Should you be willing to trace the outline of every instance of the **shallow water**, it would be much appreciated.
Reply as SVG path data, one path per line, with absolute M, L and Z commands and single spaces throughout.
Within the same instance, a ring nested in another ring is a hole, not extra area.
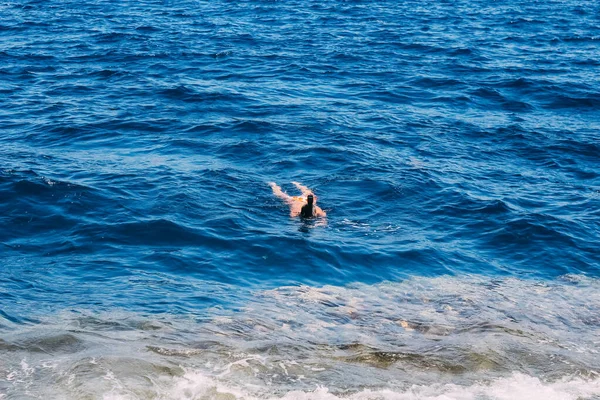
M 0 386 L 0 398 L 199 399 L 203 398 L 600 399 L 599 329 L 600 225 L 600 77 L 600 5 L 594 1 L 503 2 L 461 1 L 436 2 L 295 1 L 71 2 L 55 1 L 0 2 Z M 287 207 L 271 194 L 269 181 L 277 181 L 289 194 L 296 194 L 292 180 L 313 188 L 328 216 L 326 224 L 289 219 Z

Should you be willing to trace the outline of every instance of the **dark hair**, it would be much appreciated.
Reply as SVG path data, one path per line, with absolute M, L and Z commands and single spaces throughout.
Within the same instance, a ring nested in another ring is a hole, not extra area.
M 314 196 L 311 194 L 310 193 L 307 197 L 307 200 L 308 204 L 312 204 L 314 199 Z

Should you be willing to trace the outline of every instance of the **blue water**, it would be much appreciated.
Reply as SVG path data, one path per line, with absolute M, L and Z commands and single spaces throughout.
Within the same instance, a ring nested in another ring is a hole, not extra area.
M 535 2 L 462 0 L 427 3 L 411 1 L 201 1 L 93 2 L 49 0 L 0 2 L 0 360 L 0 398 L 47 398 L 184 398 L 217 397 L 224 385 L 233 397 L 332 396 L 361 396 L 365 391 L 429 398 L 527 398 L 547 390 L 545 399 L 600 398 L 599 327 L 600 297 L 600 3 L 593 1 L 553 1 Z M 289 210 L 268 188 L 272 180 L 295 196 L 294 180 L 311 187 L 328 216 L 326 224 L 289 218 Z M 291 372 L 303 360 L 316 360 L 313 369 Z M 505 386 L 522 388 L 525 392 L 502 392 Z M 248 360 L 262 359 L 260 369 Z

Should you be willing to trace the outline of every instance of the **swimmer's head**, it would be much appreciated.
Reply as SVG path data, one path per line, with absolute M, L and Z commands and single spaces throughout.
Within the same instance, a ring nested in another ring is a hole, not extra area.
M 308 205 L 312 205 L 314 201 L 314 196 L 311 194 L 310 193 L 307 197 L 307 201 Z

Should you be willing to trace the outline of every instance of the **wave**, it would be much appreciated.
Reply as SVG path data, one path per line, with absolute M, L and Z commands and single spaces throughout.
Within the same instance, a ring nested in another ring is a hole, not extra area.
M 248 97 L 238 93 L 231 92 L 207 91 L 199 92 L 187 86 L 180 85 L 174 88 L 165 89 L 159 92 L 161 95 L 174 100 L 179 100 L 188 103 L 205 103 L 221 102 L 244 103 L 248 101 Z
M 96 312 L 90 309 L 70 310 L 29 320 L 3 320 L 0 326 L 0 348 L 4 355 L 0 372 L 11 379 L 0 385 L 5 393 L 18 393 L 26 387 L 29 393 L 54 393 L 61 398 L 208 398 L 405 399 L 529 399 L 543 393 L 544 399 L 591 399 L 600 395 L 600 368 L 597 345 L 600 322 L 600 281 L 580 275 L 568 275 L 554 281 L 534 281 L 476 276 L 425 278 L 412 278 L 402 282 L 340 286 L 284 286 L 256 292 L 210 282 L 193 284 L 193 296 L 211 300 L 209 308 L 194 310 L 193 306 L 182 313 L 150 314 L 116 309 Z M 175 285 L 169 293 L 179 293 L 191 283 L 163 278 L 159 281 L 146 279 L 138 284 L 157 289 L 159 285 Z
M 547 107 L 551 109 L 567 109 L 571 108 L 580 109 L 597 109 L 600 105 L 600 94 L 596 93 L 592 93 L 588 95 L 583 97 L 579 97 L 564 95 L 559 95 L 554 97 Z
M 248 389 L 225 385 L 214 379 L 193 371 L 187 371 L 183 377 L 174 379 L 173 386 L 163 392 L 166 399 L 201 398 L 257 399 L 306 400 L 335 400 L 339 399 L 358 400 L 510 400 L 518 399 L 575 400 L 596 399 L 600 394 L 600 379 L 565 378 L 552 382 L 543 381 L 538 378 L 519 373 L 515 373 L 509 377 L 497 379 L 468 386 L 453 384 L 414 385 L 404 389 L 386 389 L 380 390 L 368 389 L 357 392 L 348 393 L 331 391 L 326 387 L 320 387 L 312 391 L 290 391 L 282 395 L 276 396 L 268 394 L 254 394 Z M 127 399 L 131 398 L 117 393 L 113 393 L 104 399 Z

